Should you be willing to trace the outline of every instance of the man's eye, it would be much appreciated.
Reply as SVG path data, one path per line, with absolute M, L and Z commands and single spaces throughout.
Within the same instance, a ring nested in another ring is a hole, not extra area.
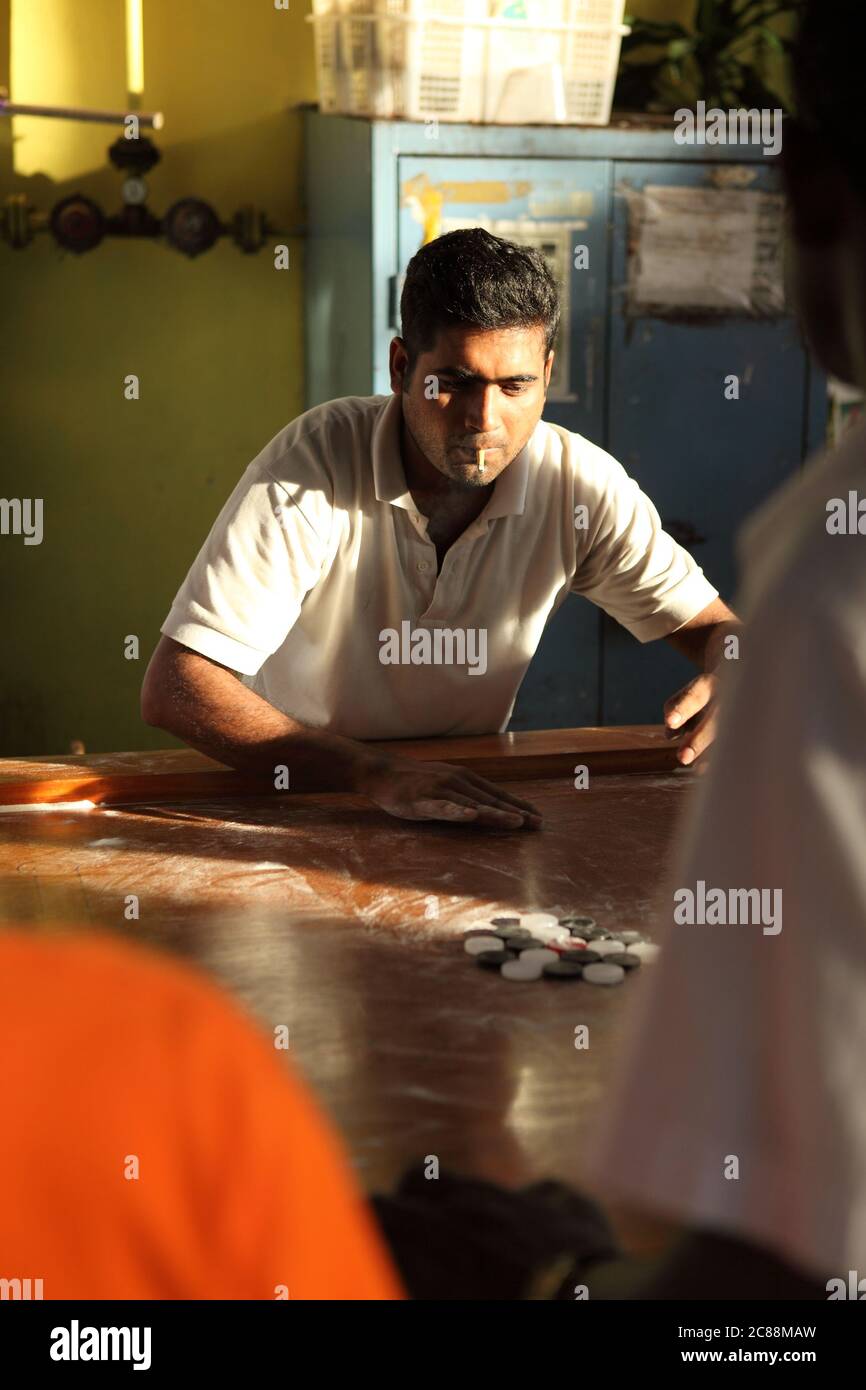
M 452 393 L 470 388 L 474 383 L 450 380 L 446 378 L 439 378 L 439 388 L 441 392 Z M 527 383 L 512 383 L 502 387 L 506 394 L 513 395 L 524 393 L 528 388 Z

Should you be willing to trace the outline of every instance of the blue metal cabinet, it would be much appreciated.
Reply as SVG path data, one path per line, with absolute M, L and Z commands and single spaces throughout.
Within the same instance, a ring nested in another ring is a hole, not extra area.
M 566 292 L 555 389 L 544 416 L 608 448 L 653 500 L 670 530 L 693 554 L 726 599 L 735 589 L 733 542 L 739 523 L 822 441 L 825 424 L 825 383 L 804 352 L 796 326 L 790 318 L 758 319 L 730 316 L 700 323 L 625 315 L 629 224 L 627 195 L 648 185 L 712 187 L 721 168 L 751 190 L 778 191 L 778 172 L 757 148 L 679 146 L 666 128 L 630 124 L 604 128 L 455 126 L 323 116 L 314 110 L 304 113 L 308 237 L 305 268 L 307 405 L 348 394 L 389 393 L 388 346 L 397 329 L 399 289 L 407 263 L 424 239 L 424 197 L 439 198 L 443 228 L 480 223 L 503 235 L 532 240 L 561 267 Z M 693 674 L 693 668 L 662 641 L 643 646 L 592 605 L 571 595 L 551 620 L 518 698 L 511 728 L 657 721 L 663 700 Z M 724 381 L 733 373 L 742 381 L 740 400 L 725 400 Z M 588 247 L 588 269 L 575 265 L 575 247 Z

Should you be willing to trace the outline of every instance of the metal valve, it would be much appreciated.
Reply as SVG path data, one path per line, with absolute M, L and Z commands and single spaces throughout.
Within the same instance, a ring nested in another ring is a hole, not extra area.
M 191 258 L 212 247 L 223 230 L 214 211 L 207 203 L 195 198 L 186 198 L 175 202 L 165 215 L 162 226 L 163 233 L 170 244 Z
M 90 250 L 99 244 L 105 235 L 105 220 L 100 208 L 94 201 L 79 194 L 73 194 L 56 204 L 50 216 L 50 229 L 59 245 L 77 254 Z
M 78 255 L 97 247 L 105 237 L 163 237 L 174 248 L 192 259 L 211 248 L 221 236 L 229 236 L 240 250 L 248 255 L 261 251 L 271 231 L 265 213 L 248 204 L 238 209 L 228 224 L 223 224 L 214 209 L 200 198 L 188 197 L 176 201 L 160 219 L 147 207 L 148 187 L 145 175 L 161 160 L 161 153 L 151 140 L 141 135 L 128 139 L 126 135 L 117 138 L 107 151 L 112 164 L 125 175 L 122 187 L 123 205 L 117 213 L 105 214 L 96 202 L 78 193 L 62 199 L 49 214 L 35 209 L 24 194 L 9 195 L 0 206 L 0 238 L 14 249 L 25 249 L 38 231 L 50 230 L 59 246 Z

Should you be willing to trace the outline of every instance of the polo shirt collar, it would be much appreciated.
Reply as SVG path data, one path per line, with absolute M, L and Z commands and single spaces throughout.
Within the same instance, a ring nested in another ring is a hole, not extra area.
M 400 397 L 394 392 L 387 401 L 375 424 L 372 439 L 372 462 L 376 499 L 415 512 L 416 504 L 407 485 L 400 449 L 400 429 L 402 414 Z M 478 520 L 489 520 L 500 516 L 524 514 L 528 486 L 531 451 L 535 433 L 497 481 L 491 498 Z
M 379 413 L 374 426 L 372 440 L 372 459 L 376 498 L 407 510 L 416 511 L 416 506 L 407 485 L 400 449 L 400 427 L 402 416 L 400 397 L 393 392 Z
M 531 439 L 495 482 L 493 494 L 487 506 L 479 518 L 486 520 L 501 516 L 520 515 L 524 513 L 528 482 Z

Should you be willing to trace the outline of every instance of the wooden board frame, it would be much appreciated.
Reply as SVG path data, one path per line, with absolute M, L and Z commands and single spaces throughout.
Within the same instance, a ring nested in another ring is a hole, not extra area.
M 292 783 L 290 792 L 275 791 L 271 778 L 234 771 L 194 750 L 182 748 L 145 752 L 0 760 L 0 807 L 22 806 L 89 801 L 97 805 L 125 805 L 143 802 L 205 800 L 216 798 L 322 792 L 323 788 L 312 775 Z M 625 726 L 615 727 L 531 731 L 471 737 L 392 741 L 367 745 L 385 753 L 426 761 L 447 762 L 462 766 L 494 782 L 568 777 L 578 765 L 595 774 L 663 772 L 677 770 L 676 741 L 668 738 L 663 726 Z

